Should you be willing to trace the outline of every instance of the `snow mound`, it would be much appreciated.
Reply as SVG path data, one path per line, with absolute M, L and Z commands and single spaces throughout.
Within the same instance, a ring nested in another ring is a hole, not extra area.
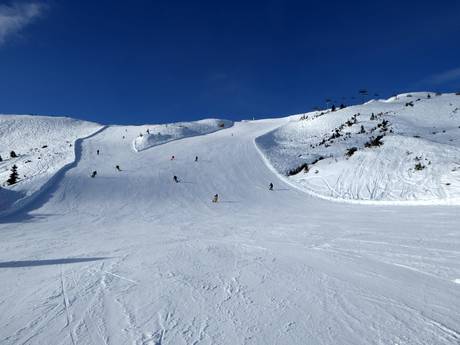
M 272 167 L 292 184 L 317 196 L 344 201 L 389 203 L 460 204 L 460 95 L 452 94 L 437 94 L 425 92 L 398 95 L 387 100 L 379 100 L 334 111 L 313 112 L 293 117 L 287 124 L 255 139 L 256 144 Z
M 10 212 L 24 205 L 41 191 L 58 171 L 68 164 L 72 163 L 75 159 L 74 144 L 77 139 L 88 136 L 102 127 L 98 124 L 64 117 L 33 116 L 25 115 L 0 115 L 0 155 L 2 159 L 0 166 L 0 214 Z M 9 186 L 5 181 L 9 178 L 13 164 L 18 168 L 19 179 L 17 183 Z M 15 152 L 17 157 L 11 157 L 11 151 Z
M 192 122 L 181 122 L 169 124 L 146 126 L 146 132 L 139 135 L 133 142 L 133 148 L 137 151 L 142 151 L 154 146 L 160 145 L 171 141 L 200 135 L 209 134 L 233 126 L 233 122 L 228 120 L 216 119 L 206 119 Z

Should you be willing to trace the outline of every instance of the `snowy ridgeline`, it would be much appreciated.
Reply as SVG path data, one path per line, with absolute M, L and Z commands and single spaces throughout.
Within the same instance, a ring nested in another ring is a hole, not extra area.
M 62 117 L 31 116 L 25 115 L 0 115 L 0 154 L 1 158 L 0 165 L 0 215 L 7 210 L 11 211 L 20 206 L 37 194 L 47 185 L 50 180 L 60 169 L 74 161 L 75 157 L 74 145 L 76 140 L 90 135 L 102 127 L 99 124 Z M 11 177 L 11 170 L 14 164 L 17 168 L 18 177 L 17 183 L 10 185 L 6 182 Z
M 201 135 L 207 134 L 233 126 L 233 122 L 228 120 L 216 119 L 206 119 L 192 122 L 182 122 L 169 124 L 146 126 L 145 132 L 141 133 L 133 142 L 133 147 L 136 151 L 140 151 L 175 140 Z
M 293 117 L 289 123 L 256 139 L 256 143 L 271 165 L 292 184 L 318 196 L 339 200 L 362 202 L 384 201 L 390 203 L 460 204 L 460 94 L 437 94 L 425 92 L 417 93 L 399 95 L 386 100 L 374 100 L 362 105 L 354 106 L 334 111 L 313 112 Z

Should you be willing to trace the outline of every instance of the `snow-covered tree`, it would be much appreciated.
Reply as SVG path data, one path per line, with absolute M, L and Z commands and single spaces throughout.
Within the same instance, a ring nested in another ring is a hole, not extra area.
M 12 185 L 16 183 L 17 183 L 18 177 L 17 167 L 18 166 L 14 165 L 13 166 L 11 169 L 11 173 L 9 179 L 6 181 L 8 185 Z

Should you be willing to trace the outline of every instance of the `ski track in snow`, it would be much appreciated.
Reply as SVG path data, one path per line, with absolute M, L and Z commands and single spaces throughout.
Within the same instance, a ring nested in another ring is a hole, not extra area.
M 139 132 L 137 127 L 110 126 L 80 143 L 76 162 L 56 180 L 48 195 L 22 212 L 0 222 L 2 245 L 0 267 L 0 344 L 125 344 L 148 345 L 183 344 L 403 344 L 458 344 L 460 340 L 460 265 L 459 213 L 455 207 L 419 207 L 371 206 L 334 203 L 312 197 L 284 182 L 270 169 L 254 144 L 255 138 L 285 123 L 284 119 L 236 123 L 234 127 L 207 135 L 175 141 L 140 152 L 133 152 L 130 144 Z M 220 202 L 213 205 L 210 197 L 219 192 Z M 87 177 L 93 169 L 99 171 L 95 180 Z M 172 175 L 176 175 L 184 182 L 173 184 Z M 268 182 L 276 184 L 273 192 L 268 191 Z M 113 168 L 120 163 L 121 173 Z M 358 174 L 366 174 L 362 165 Z
M 312 112 L 288 117 L 283 125 L 256 138 L 255 142 L 258 149 L 265 157 L 266 164 L 274 171 L 278 171 L 286 183 L 312 195 L 328 200 L 359 204 L 394 205 L 459 205 L 460 185 L 458 160 L 460 153 L 458 142 L 460 131 L 458 112 L 460 101 L 460 95 L 452 94 L 437 95 L 423 92 L 404 94 L 389 100 L 377 100 L 361 105 L 357 105 L 334 111 Z M 365 143 L 378 135 L 383 137 L 383 144 L 378 147 L 365 148 Z M 304 170 L 289 177 L 285 177 L 288 172 L 305 164 L 308 164 L 309 171 Z M 352 148 L 357 151 L 349 156 L 345 153 Z

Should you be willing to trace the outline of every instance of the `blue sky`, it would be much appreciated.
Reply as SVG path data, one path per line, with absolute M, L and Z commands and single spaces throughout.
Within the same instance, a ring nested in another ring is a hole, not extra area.
M 170 1 L 139 0 L 125 1 L 83 0 L 75 1 L 32 1 L 0 1 L 0 112 L 66 115 L 106 123 L 160 123 L 214 117 L 234 119 L 270 117 L 310 111 L 314 106 L 324 106 L 326 98 L 349 104 L 359 99 L 358 90 L 363 88 L 386 97 L 398 92 L 421 90 L 460 91 L 460 1 L 228 1 Z

